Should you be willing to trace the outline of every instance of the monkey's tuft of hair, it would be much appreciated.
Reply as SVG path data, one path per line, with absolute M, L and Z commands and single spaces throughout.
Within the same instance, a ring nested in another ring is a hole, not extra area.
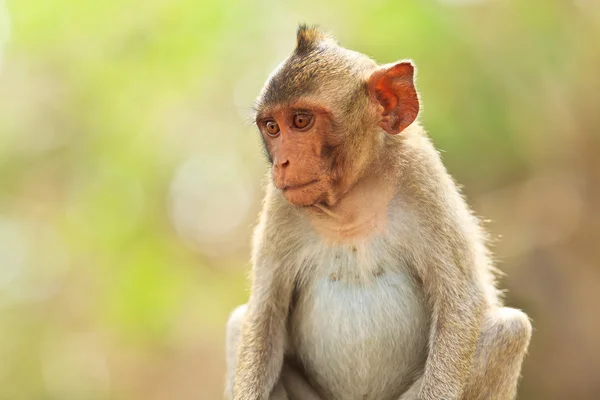
M 300 54 L 307 53 L 314 49 L 318 44 L 320 42 L 327 39 L 331 39 L 331 36 L 325 32 L 321 30 L 319 26 L 317 25 L 308 26 L 307 24 L 300 24 L 297 31 L 297 40 L 296 53 Z

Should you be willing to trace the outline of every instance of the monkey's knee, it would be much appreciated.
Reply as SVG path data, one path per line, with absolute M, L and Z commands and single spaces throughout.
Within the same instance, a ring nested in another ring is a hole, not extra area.
M 508 308 L 499 308 L 487 315 L 484 324 L 477 347 L 473 368 L 464 398 L 466 400 L 506 400 L 515 398 L 522 363 L 530 341 L 532 332 L 532 326 L 527 315 L 519 310 Z
M 492 336 L 504 350 L 511 350 L 516 353 L 525 353 L 529 345 L 532 334 L 532 326 L 530 321 L 526 314 L 519 310 L 511 308 L 505 307 L 497 310 L 491 314 L 491 318 L 488 322 L 488 330 L 487 334 Z
M 232 349 L 236 349 L 240 334 L 244 318 L 246 314 L 247 310 L 247 304 L 239 306 L 230 314 L 227 324 L 226 332 L 226 336 L 227 352 Z
M 486 317 L 476 353 L 475 367 L 479 366 L 491 374 L 494 371 L 501 371 L 506 379 L 508 374 L 515 379 L 519 375 L 522 362 L 528 348 L 532 333 L 532 326 L 530 321 L 526 314 L 519 310 L 511 308 L 503 307 L 493 311 Z
M 243 322 L 247 309 L 247 305 L 245 304 L 236 308 L 231 314 L 227 323 L 226 334 L 226 366 L 227 370 L 226 383 L 226 388 L 225 393 L 227 398 L 230 399 L 233 397 L 233 389 L 234 379 L 237 361 L 237 350 L 242 327 Z

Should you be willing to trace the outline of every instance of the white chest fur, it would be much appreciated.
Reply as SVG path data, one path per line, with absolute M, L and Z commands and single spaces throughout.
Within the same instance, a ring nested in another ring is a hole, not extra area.
M 393 257 L 374 257 L 375 253 L 384 254 L 371 246 L 361 248 L 348 246 L 312 251 L 313 276 L 300 286 L 291 318 L 291 338 L 296 355 L 301 362 L 309 379 L 322 391 L 326 398 L 334 400 L 373 399 L 383 400 L 397 398 L 424 364 L 426 355 L 428 320 L 421 290 L 406 266 L 391 262 Z

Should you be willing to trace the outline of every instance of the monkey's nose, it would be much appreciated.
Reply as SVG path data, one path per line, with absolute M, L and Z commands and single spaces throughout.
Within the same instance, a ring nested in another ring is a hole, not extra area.
M 283 161 L 277 161 L 275 165 L 277 169 L 286 169 L 289 165 L 289 161 L 290 160 L 286 159 Z

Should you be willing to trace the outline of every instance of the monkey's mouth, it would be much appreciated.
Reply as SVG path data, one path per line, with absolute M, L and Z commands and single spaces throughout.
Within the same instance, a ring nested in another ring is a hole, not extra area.
M 301 190 L 299 189 L 303 189 L 313 184 L 318 182 L 318 178 L 307 183 L 296 185 L 284 185 L 281 189 L 283 192 Z

